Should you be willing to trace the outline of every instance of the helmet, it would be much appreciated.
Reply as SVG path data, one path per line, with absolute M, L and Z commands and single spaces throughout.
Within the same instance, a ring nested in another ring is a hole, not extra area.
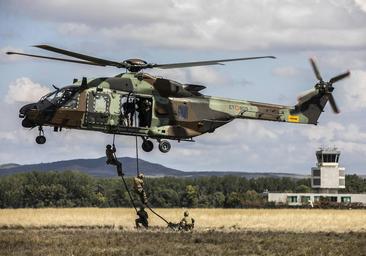
M 144 174 L 142 173 L 141 172 L 138 176 L 138 178 L 144 179 L 142 178 L 144 178 Z
M 185 211 L 184 214 L 185 217 L 188 217 L 189 216 L 189 212 L 187 211 Z
M 109 143 L 106 147 L 107 149 L 111 149 L 112 148 L 110 144 Z

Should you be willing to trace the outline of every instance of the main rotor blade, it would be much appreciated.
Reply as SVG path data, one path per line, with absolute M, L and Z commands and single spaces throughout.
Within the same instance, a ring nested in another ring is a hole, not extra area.
M 23 53 L 15 52 L 6 52 L 6 54 L 11 55 L 20 55 L 32 57 L 39 58 L 55 60 L 69 62 L 84 64 L 100 66 L 106 66 L 98 63 L 95 63 L 91 62 L 67 59 L 51 57 L 38 55 L 27 54 Z
M 336 114 L 340 113 L 339 109 L 336 104 L 335 100 L 332 94 L 330 92 L 328 95 L 329 102 L 333 110 Z
M 314 60 L 315 59 L 310 58 L 310 62 L 312 66 L 312 67 L 317 79 L 321 81 L 323 81 L 323 80 L 320 73 L 318 68 Z
M 331 83 L 331 84 L 347 77 L 350 75 L 350 71 L 348 71 L 344 73 L 334 77 L 330 79 L 329 83 Z
M 271 58 L 273 59 L 277 57 L 271 56 L 260 56 L 258 57 L 251 57 L 241 58 L 229 59 L 211 60 L 207 61 L 189 62 L 180 63 L 162 64 L 155 64 L 151 66 L 154 68 L 168 69 L 177 68 L 181 68 L 197 66 L 219 65 L 225 65 L 220 62 L 242 61 L 245 60 L 249 60 L 265 58 Z
M 114 66 L 120 68 L 124 68 L 125 66 L 124 64 L 117 62 L 99 58 L 94 57 L 87 55 L 82 54 L 66 50 L 59 48 L 54 47 L 47 45 L 36 45 L 33 47 L 35 47 L 50 51 L 65 55 L 84 60 L 99 64 L 103 66 Z

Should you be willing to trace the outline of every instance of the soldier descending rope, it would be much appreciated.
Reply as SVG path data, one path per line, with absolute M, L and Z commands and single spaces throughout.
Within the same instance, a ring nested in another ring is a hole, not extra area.
M 117 166 L 117 170 L 118 176 L 123 176 L 124 174 L 122 171 L 122 163 L 119 161 L 117 159 L 115 155 L 116 151 L 116 148 L 114 144 L 113 145 L 113 149 L 112 147 L 109 143 L 106 147 L 106 155 L 107 159 L 106 163 L 109 165 L 113 165 Z
M 141 210 L 137 211 L 138 218 L 135 220 L 136 226 L 136 228 L 140 228 L 141 227 L 140 224 L 147 229 L 148 227 L 148 216 L 147 212 L 146 212 L 144 207 L 140 207 L 140 209 Z
M 146 194 L 144 190 L 144 175 L 141 173 L 139 173 L 137 177 L 134 178 L 134 188 L 135 192 L 139 195 L 141 202 L 146 205 L 147 203 L 147 198 Z
M 146 228 L 148 228 L 148 215 L 143 206 L 138 211 L 137 209 L 132 196 L 126 182 L 124 178 L 124 174 L 122 171 L 122 163 L 117 160 L 116 154 L 116 148 L 114 144 L 115 138 L 115 134 L 113 137 L 113 149 L 111 145 L 107 145 L 106 148 L 107 164 L 116 165 L 117 167 L 118 176 L 121 176 L 122 180 L 130 198 L 132 206 L 133 206 L 139 218 L 135 220 L 136 227 L 139 228 L 140 224 Z M 148 204 L 147 198 L 146 194 L 144 190 L 144 175 L 139 172 L 138 163 L 138 159 L 137 140 L 136 142 L 136 149 L 137 171 L 138 176 L 134 178 L 134 190 L 139 196 L 142 203 L 154 214 L 168 224 L 168 227 L 174 230 L 189 230 L 193 229 L 194 225 L 194 221 L 192 218 L 191 221 L 193 223 L 188 223 L 188 218 L 187 221 L 176 224 L 174 224 L 168 221 L 163 217 L 153 210 Z M 187 225 L 183 225 L 184 222 Z

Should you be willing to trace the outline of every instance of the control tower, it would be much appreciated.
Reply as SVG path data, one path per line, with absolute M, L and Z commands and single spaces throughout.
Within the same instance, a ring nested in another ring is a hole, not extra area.
M 314 191 L 318 193 L 338 193 L 338 189 L 345 188 L 345 168 L 339 167 L 339 163 L 340 151 L 336 148 L 321 148 L 316 152 L 317 162 L 317 166 L 312 168 L 311 175 L 311 184 Z

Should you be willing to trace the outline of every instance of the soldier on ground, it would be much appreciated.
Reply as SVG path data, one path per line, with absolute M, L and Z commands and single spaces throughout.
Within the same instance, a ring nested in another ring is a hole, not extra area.
M 135 192 L 139 195 L 140 199 L 143 204 L 147 204 L 147 198 L 146 194 L 144 190 L 144 183 L 143 178 L 144 180 L 144 176 L 141 172 L 137 177 L 134 178 L 134 188 Z
M 144 208 L 145 207 L 140 207 L 140 209 L 141 210 L 137 211 L 138 218 L 135 220 L 136 226 L 136 228 L 140 228 L 141 227 L 140 224 L 147 229 L 148 227 L 148 215 Z
M 122 163 L 116 159 L 115 153 L 116 151 L 115 145 L 113 143 L 113 149 L 112 147 L 109 143 L 106 147 L 106 155 L 107 159 L 106 163 L 109 165 L 114 165 L 118 168 L 117 169 L 118 176 L 122 176 L 124 175 L 122 171 Z
M 179 224 L 179 229 L 182 230 L 186 231 L 193 230 L 194 228 L 194 226 L 195 220 L 192 218 L 189 219 L 188 216 L 189 218 L 189 212 L 187 211 L 184 212 L 184 217 L 182 219 Z

